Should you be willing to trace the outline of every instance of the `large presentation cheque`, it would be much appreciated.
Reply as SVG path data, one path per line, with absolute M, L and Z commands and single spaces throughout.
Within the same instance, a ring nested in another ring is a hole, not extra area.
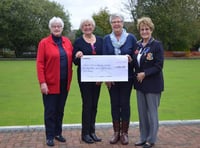
M 98 55 L 86 56 L 84 55 L 81 59 L 81 82 L 99 82 L 118 81 L 128 81 L 128 57 L 124 55 Z

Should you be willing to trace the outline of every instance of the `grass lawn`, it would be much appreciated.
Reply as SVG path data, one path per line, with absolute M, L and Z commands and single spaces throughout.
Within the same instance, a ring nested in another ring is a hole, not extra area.
M 21 125 L 38 125 L 43 124 L 43 105 L 36 74 L 35 61 L 0 61 L 0 126 Z M 159 111 L 160 120 L 177 120 L 200 119 L 200 67 L 200 59 L 196 60 L 165 60 L 164 69 L 165 86 L 165 90 L 162 95 Z M 74 65 L 74 70 L 72 83 L 67 102 L 65 110 L 65 114 L 64 121 L 65 124 L 72 123 L 81 123 L 81 101 L 80 94 L 76 78 L 76 68 Z M 104 84 L 103 83 L 100 97 L 97 118 L 97 122 L 111 122 L 110 103 L 108 92 Z M 136 103 L 135 90 L 133 90 L 131 100 L 131 121 L 138 121 L 137 108 Z

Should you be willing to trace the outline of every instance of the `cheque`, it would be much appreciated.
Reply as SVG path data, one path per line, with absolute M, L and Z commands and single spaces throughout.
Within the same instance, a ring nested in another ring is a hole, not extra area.
M 84 82 L 99 82 L 118 81 L 128 81 L 128 57 L 124 55 L 95 55 L 97 56 L 91 55 L 93 56 L 83 56 L 81 59 L 81 81 Z

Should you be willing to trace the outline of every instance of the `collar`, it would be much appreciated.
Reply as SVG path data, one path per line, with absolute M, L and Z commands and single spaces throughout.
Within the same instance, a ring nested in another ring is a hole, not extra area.
M 62 37 L 60 36 L 61 37 L 57 37 L 52 34 L 52 38 L 53 40 L 56 44 L 60 44 L 62 41 Z
M 142 45 L 143 39 L 139 40 L 137 43 L 141 49 L 142 48 L 144 47 Z M 146 45 L 147 46 L 151 44 L 155 39 L 152 37 L 151 37 Z

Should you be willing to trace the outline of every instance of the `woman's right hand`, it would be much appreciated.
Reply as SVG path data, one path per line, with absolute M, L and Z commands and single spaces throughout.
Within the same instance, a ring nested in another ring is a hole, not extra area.
M 82 51 L 78 51 L 75 56 L 77 58 L 81 58 L 83 56 L 83 52 Z
M 41 93 L 47 95 L 49 90 L 48 91 L 48 87 L 46 83 L 41 83 L 40 85 Z

